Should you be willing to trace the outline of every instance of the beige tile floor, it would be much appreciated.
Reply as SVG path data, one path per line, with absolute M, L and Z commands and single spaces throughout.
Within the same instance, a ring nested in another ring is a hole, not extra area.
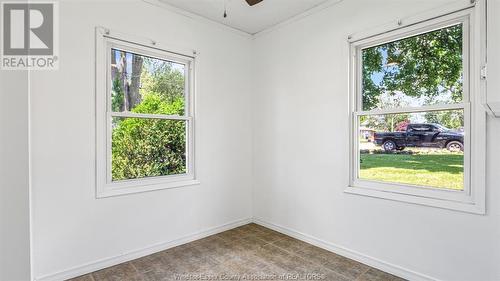
M 73 279 L 73 281 L 136 281 L 191 280 L 320 280 L 343 281 L 398 281 L 403 279 L 397 277 L 298 240 L 256 224 L 249 224 L 225 232 L 128 262 Z

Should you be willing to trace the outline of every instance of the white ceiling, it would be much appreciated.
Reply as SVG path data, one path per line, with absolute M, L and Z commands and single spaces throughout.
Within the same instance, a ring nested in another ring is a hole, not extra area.
M 266 0 L 252 7 L 248 6 L 245 0 L 160 0 L 162 2 L 176 8 L 190 12 L 250 34 L 255 34 L 278 24 L 312 9 L 318 8 L 329 3 L 338 1 L 326 0 Z M 223 18 L 224 8 L 224 1 L 226 2 L 228 18 Z

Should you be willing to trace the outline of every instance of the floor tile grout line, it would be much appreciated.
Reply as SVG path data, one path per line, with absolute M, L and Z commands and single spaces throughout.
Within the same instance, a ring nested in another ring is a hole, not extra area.
M 278 231 L 271 229 L 255 223 L 249 223 L 251 224 L 255 224 L 263 228 L 279 233 L 286 236 L 273 242 L 267 244 L 265 245 L 271 244 L 285 251 L 286 252 L 303 259 L 303 258 L 294 253 L 287 250 L 279 246 L 274 244 L 275 243 L 281 241 L 285 239 L 290 238 L 294 239 L 311 246 L 316 247 L 315 245 L 303 241 L 287 235 Z M 350 279 L 352 279 L 342 274 L 325 267 L 323 264 L 316 263 L 312 262 L 313 264 L 318 265 L 324 269 L 331 272 L 338 274 L 345 278 Z M 363 263 L 360 263 L 366 266 L 368 268 L 352 281 L 356 281 L 372 269 L 372 267 Z M 325 249 L 322 250 L 324 250 L 334 254 L 337 254 L 332 252 Z M 342 256 L 340 257 L 350 260 L 349 258 Z M 318 247 L 319 248 L 321 249 L 323 248 Z M 256 230 L 260 231 L 259 229 Z M 261 232 L 265 233 L 264 231 Z
M 232 242 L 242 240 L 246 238 L 249 238 L 247 237 L 239 237 L 235 239 L 229 239 L 222 237 L 219 236 L 219 234 L 225 233 L 223 232 L 221 233 L 214 235 L 219 237 L 218 238 L 222 239 L 227 242 Z M 258 237 L 254 237 L 258 239 L 260 239 L 258 240 L 265 242 L 270 243 L 272 242 L 267 242 L 267 241 Z M 254 235 L 249 236 L 251 237 Z
M 357 281 L 371 269 L 370 267 L 366 269 L 362 274 L 357 277 L 354 281 Z
M 268 242 L 262 246 L 260 247 L 263 247 L 267 245 L 272 245 L 282 250 L 291 255 L 307 262 L 307 260 L 303 258 L 297 254 L 274 244 L 285 239 L 290 238 L 300 241 L 300 240 L 297 239 L 280 232 L 270 229 L 268 230 L 270 230 L 281 234 L 285 236 L 277 240 L 272 242 Z M 315 265 L 320 267 L 321 268 L 330 272 L 332 272 L 341 276 L 347 279 L 348 280 L 353 280 L 341 273 L 337 272 L 325 267 L 323 264 L 312 262 L 314 261 L 308 261 L 310 262 Z M 357 279 L 358 278 L 369 270 L 369 268 L 364 272 L 355 278 Z M 244 239 L 242 238 L 238 238 L 238 239 L 230 241 L 228 242 L 232 242 Z M 301 242 L 305 243 L 308 245 L 315 247 L 317 247 L 309 243 L 301 241 Z M 257 232 L 268 234 L 266 232 L 262 231 L 261 231 L 257 229 Z M 223 239 L 225 238 L 221 237 L 219 238 Z M 266 227 L 260 226 L 264 228 Z M 221 234 L 225 232 L 220 233 Z M 236 229 L 238 228 L 233 228 Z M 344 258 L 346 257 L 341 257 Z
M 320 267 L 322 267 L 321 268 L 339 275 L 347 279 L 348 280 L 354 280 L 349 277 L 344 275 L 344 274 L 337 272 L 325 267 L 323 264 L 317 263 L 313 261 L 309 261 L 311 263 Z M 272 245 L 290 254 L 303 260 L 308 261 L 297 254 L 274 244 Z M 315 247 L 317 247 L 309 243 L 296 239 L 297 240 L 307 244 L 308 245 Z M 362 274 L 357 277 L 356 278 L 354 281 L 362 275 L 367 272 L 363 272 Z M 296 238 L 291 237 L 294 239 Z
M 253 227 L 253 231 L 254 230 L 258 232 L 266 234 L 271 233 L 268 231 L 274 232 L 276 232 L 284 235 L 283 233 L 276 231 L 266 227 L 260 225 L 252 222 L 253 223 L 251 223 L 241 226 L 232 229 L 237 229 L 245 226 L 252 225 L 252 224 L 257 226 L 259 227 Z M 264 231 L 260 229 L 263 228 L 267 230 L 267 231 Z
M 306 259 L 293 252 L 287 250 L 283 248 L 276 245 L 272 245 L 295 257 L 310 263 L 317 266 L 322 269 L 336 274 L 347 279 L 347 280 L 351 280 L 356 281 L 345 275 L 344 274 L 337 272 L 325 267 L 323 264 L 318 263 L 311 261 L 309 261 Z
M 258 247 L 258 248 L 262 248 L 268 245 L 272 245 L 279 248 L 283 250 L 282 248 L 272 244 L 285 239 L 287 239 L 294 238 L 285 234 L 272 230 L 273 231 L 280 234 L 284 236 L 274 241 L 267 241 L 258 237 L 254 237 L 257 239 L 265 243 L 263 245 Z M 233 243 L 242 240 L 246 238 L 239 238 L 232 240 L 226 239 L 223 237 L 218 237 L 218 234 L 214 236 L 216 236 L 226 242 L 230 242 Z M 258 232 L 264 234 L 270 234 L 269 232 L 261 231 L 253 229 L 252 232 Z M 251 237 L 253 236 L 251 232 L 249 231 L 248 230 L 247 234 L 251 235 L 247 237 Z M 301 257 L 296 255 L 291 255 L 301 259 L 307 261 Z M 327 270 L 329 269 L 323 267 L 322 265 L 317 265 L 320 267 Z M 290 252 L 286 251 L 284 251 L 288 253 Z M 220 234 L 224 233 L 222 232 L 223 233 L 218 233 Z M 341 275 L 341 276 L 345 277 L 342 275 Z
M 142 275 L 141 271 L 140 273 L 139 271 L 135 265 L 134 265 L 132 261 L 127 262 L 133 267 L 137 274 Z
M 348 280 L 352 280 L 351 278 L 341 273 L 337 272 L 325 267 L 323 264 L 312 262 L 314 261 L 309 261 L 313 264 L 320 267 L 320 268 L 330 272 L 332 272 L 339 275 L 340 276 L 346 278 Z M 285 250 L 285 251 L 289 253 L 293 256 L 297 257 L 303 260 L 307 261 L 309 260 L 307 260 L 299 256 L 298 255 L 291 252 L 289 252 Z M 280 249 L 284 250 L 281 248 L 280 248 Z
M 259 225 L 260 227 L 258 228 L 254 228 L 254 230 L 261 233 L 268 234 L 269 232 L 264 231 L 259 228 L 263 228 L 286 236 L 272 242 L 268 242 L 261 247 L 268 245 L 272 245 L 292 255 L 293 256 L 303 260 L 308 261 L 300 256 L 298 254 L 288 250 L 275 244 L 276 243 L 284 240 L 288 238 L 294 239 L 313 247 L 318 247 L 311 244 L 292 237 L 278 231 L 273 230 Z M 339 275 L 349 280 L 357 281 L 361 277 L 367 273 L 371 268 L 371 267 L 365 264 L 360 263 L 368 267 L 367 269 L 361 273 L 354 279 L 351 278 L 343 274 L 328 268 L 325 265 L 311 261 L 309 261 L 313 264 L 325 270 Z M 339 257 L 349 260 L 348 258 L 341 256 Z M 326 251 L 335 254 L 335 253 L 325 250 Z M 249 225 L 251 224 L 246 224 Z M 238 228 L 233 228 L 236 229 Z
M 260 227 L 257 228 L 253 228 L 252 231 L 257 232 L 264 234 L 269 234 L 269 232 L 264 232 L 266 231 L 259 230 L 259 228 L 265 228 L 265 229 L 287 236 L 272 242 L 268 242 L 269 243 L 277 242 L 277 241 L 285 239 L 288 237 L 287 235 L 279 232 L 259 225 L 254 223 L 250 223 L 245 225 L 233 228 L 225 231 L 202 238 L 203 239 L 208 238 L 212 236 L 222 239 L 227 242 L 233 242 L 237 240 L 241 240 L 245 238 L 236 238 L 235 240 L 227 239 L 223 237 L 219 236 L 222 234 L 229 231 L 236 230 L 237 230 L 242 227 L 253 224 L 254 224 Z M 174 249 L 178 247 L 187 245 L 200 240 L 202 239 L 198 239 L 199 240 L 192 241 L 172 248 L 170 249 Z M 262 241 L 266 241 L 257 237 L 256 238 Z M 188 248 L 194 247 L 194 245 L 187 247 Z
M 272 244 L 273 243 L 286 239 L 286 236 L 285 238 L 281 238 L 275 241 L 271 242 L 261 239 L 258 237 L 254 237 L 257 239 L 265 243 L 261 247 Z M 222 237 L 219 238 L 222 239 L 227 242 L 231 242 L 240 241 L 246 238 L 240 238 L 233 240 L 227 240 Z

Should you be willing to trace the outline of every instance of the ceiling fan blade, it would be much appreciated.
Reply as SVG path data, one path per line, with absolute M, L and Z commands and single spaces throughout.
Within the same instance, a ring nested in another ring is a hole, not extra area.
M 255 5 L 263 1 L 264 0 L 246 0 L 247 3 L 251 6 Z

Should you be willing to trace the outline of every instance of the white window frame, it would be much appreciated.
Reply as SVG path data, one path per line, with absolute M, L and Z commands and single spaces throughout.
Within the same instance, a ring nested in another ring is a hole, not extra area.
M 485 81 L 480 79 L 480 70 L 485 61 L 484 57 L 484 25 L 477 14 L 483 10 L 481 5 L 467 1 L 466 3 L 444 8 L 393 23 L 368 33 L 353 35 L 349 37 L 350 51 L 350 117 L 349 184 L 345 192 L 355 194 L 468 212 L 485 215 L 485 164 L 486 114 L 484 109 L 481 105 L 481 99 L 485 90 Z M 360 179 L 358 175 L 360 169 L 359 152 L 359 116 L 398 113 L 413 113 L 454 109 L 463 109 L 466 132 L 464 140 L 465 151 L 464 156 L 464 190 L 461 191 Z M 378 109 L 363 112 L 362 103 L 362 50 L 371 47 L 425 33 L 462 22 L 463 28 L 464 54 L 463 67 L 464 71 L 463 100 L 461 104 L 423 106 L 418 108 L 410 107 L 384 110 Z
M 195 63 L 196 51 L 168 48 L 155 41 L 116 32 L 99 26 L 96 30 L 96 145 L 96 197 L 100 198 L 135 193 L 199 184 L 195 171 L 195 149 L 194 145 L 195 129 L 195 100 L 194 96 L 195 88 Z M 111 170 L 111 136 L 112 132 L 111 123 L 113 117 L 142 118 L 148 119 L 179 120 L 186 122 L 186 152 L 187 170 L 185 174 L 150 177 L 116 181 L 112 181 Z M 129 112 L 113 112 L 111 108 L 111 49 L 117 49 L 137 54 L 185 65 L 185 115 L 140 114 Z

